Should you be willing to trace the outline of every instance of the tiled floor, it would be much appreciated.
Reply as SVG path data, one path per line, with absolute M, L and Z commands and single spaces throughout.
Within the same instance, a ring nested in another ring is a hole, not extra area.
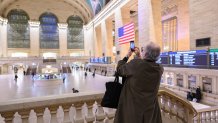
M 84 75 L 84 71 L 78 71 L 74 70 L 71 74 L 67 74 L 67 76 L 64 84 L 63 81 L 57 82 L 49 82 L 41 83 L 37 82 L 37 81 L 33 82 L 31 76 L 23 76 L 21 70 L 18 74 L 19 77 L 16 83 L 14 80 L 14 76 L 13 74 L 9 75 L 0 75 L 0 102 L 5 101 L 9 101 L 9 100 L 25 98 L 35 97 L 53 95 L 59 95 L 65 93 L 72 93 L 72 88 L 76 88 L 77 89 L 81 92 L 88 91 L 105 91 L 105 82 L 109 81 L 113 81 L 115 79 L 112 77 L 107 77 L 99 75 L 96 75 L 94 79 L 92 76 L 92 73 L 88 73 L 88 75 L 85 79 Z

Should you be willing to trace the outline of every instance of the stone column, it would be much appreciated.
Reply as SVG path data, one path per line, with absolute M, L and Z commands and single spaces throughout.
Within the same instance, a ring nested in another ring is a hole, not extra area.
M 95 48 L 94 37 L 94 32 L 93 23 L 89 24 L 91 25 L 85 26 L 84 27 L 84 45 L 85 55 L 88 56 L 94 56 L 95 52 Z
M 59 51 L 60 49 L 59 54 L 61 56 L 67 56 L 67 30 L 68 24 L 66 23 L 58 23 L 59 31 Z
M 102 35 L 101 31 L 102 33 L 101 29 L 101 25 L 98 25 L 94 27 L 94 32 L 95 46 L 95 57 L 102 57 L 102 55 L 103 51 L 101 50 L 103 49 L 102 45 L 103 47 L 102 42 Z
M 7 57 L 8 56 L 7 53 L 7 24 L 8 20 L 0 17 L 0 57 Z
M 30 29 L 30 56 L 39 56 L 40 54 L 40 49 L 39 51 L 40 47 L 39 34 L 39 28 L 40 22 L 38 21 L 29 21 Z
M 146 45 L 147 43 L 152 41 L 158 43 L 160 46 L 161 48 L 162 44 L 162 39 L 161 14 L 161 1 L 159 0 L 138 0 L 138 23 L 139 39 L 139 47 L 147 46 Z
M 2 40 L 1 40 L 1 37 L 2 35 L 1 35 L 1 32 L 2 32 L 3 19 L 0 17 L 0 44 L 2 44 Z M 3 48 L 2 48 L 2 45 L 0 45 L 0 57 L 2 57 L 3 56 L 3 50 L 2 50 Z M 0 71 L 2 71 L 0 70 Z M 1 69 L 1 68 L 0 68 Z M 0 74 L 1 74 L 1 73 Z
M 112 58 L 113 52 L 112 54 L 113 42 L 113 37 L 112 33 L 113 29 L 112 25 L 112 21 L 108 20 L 104 21 L 101 23 L 101 27 L 102 43 L 102 47 L 103 47 L 102 51 L 105 55 L 106 56 L 111 56 Z
M 127 53 L 129 49 L 130 44 L 128 43 L 120 45 L 119 46 L 118 38 L 119 40 L 118 33 L 118 29 L 123 26 L 131 22 L 130 13 L 130 12 L 129 8 L 123 8 L 121 9 L 119 8 L 115 10 L 115 37 L 116 47 L 116 51 L 120 52 L 120 54 L 118 55 L 116 55 L 116 59 L 115 61 L 117 62 L 124 57 Z

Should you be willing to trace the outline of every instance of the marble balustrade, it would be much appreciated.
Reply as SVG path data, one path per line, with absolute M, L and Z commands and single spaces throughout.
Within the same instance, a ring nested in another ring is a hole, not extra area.
M 88 93 L 65 94 L 58 96 L 50 96 L 33 98 L 18 100 L 2 103 L 0 105 L 0 123 L 33 123 L 94 123 L 92 122 L 99 123 L 113 123 L 115 113 L 115 109 L 104 108 L 100 106 L 100 103 L 104 93 L 102 92 L 90 92 Z M 158 95 L 158 97 L 162 114 L 163 123 L 188 123 L 192 122 L 196 112 L 192 105 L 181 97 L 177 96 L 172 92 L 165 88 L 160 88 Z

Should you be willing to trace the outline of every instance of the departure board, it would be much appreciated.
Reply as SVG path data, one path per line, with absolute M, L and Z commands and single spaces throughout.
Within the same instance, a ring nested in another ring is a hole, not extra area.
M 168 52 L 164 52 L 166 53 L 161 53 L 158 61 L 157 62 L 157 63 L 165 65 L 169 64 L 169 57 Z
M 170 65 L 177 65 L 175 66 L 179 65 L 183 65 L 183 52 L 169 52 L 169 61 Z
M 218 49 L 211 49 L 209 50 L 210 56 L 210 67 L 214 68 L 218 68 Z
M 169 52 L 169 57 L 170 65 L 191 67 L 199 66 L 206 67 L 207 65 L 207 56 L 208 58 L 207 51 L 205 50 L 194 50 L 196 51 L 191 51 L 175 52 Z
M 208 65 L 207 61 L 208 57 L 207 59 L 208 55 L 207 50 L 196 50 L 194 51 L 188 51 L 183 53 L 183 65 L 192 67 L 193 65 L 193 67 L 197 66 L 201 67 L 199 66 L 203 67 L 207 67 L 207 63 Z

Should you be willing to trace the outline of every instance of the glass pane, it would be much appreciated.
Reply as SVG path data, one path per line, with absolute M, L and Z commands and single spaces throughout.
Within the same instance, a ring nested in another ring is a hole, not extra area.
M 7 36 L 8 44 L 8 48 L 30 48 L 30 34 L 28 22 L 29 18 L 25 11 L 15 9 L 17 10 L 11 10 L 7 16 L 8 20 Z
M 67 41 L 67 45 L 68 49 L 84 49 L 84 39 L 83 24 L 83 20 L 78 16 L 70 16 L 68 19 L 68 28 Z
M 45 13 L 40 16 L 40 48 L 43 49 L 58 49 L 59 47 L 59 37 L 58 24 L 57 26 L 58 21 L 57 17 L 54 14 L 50 13 Z

